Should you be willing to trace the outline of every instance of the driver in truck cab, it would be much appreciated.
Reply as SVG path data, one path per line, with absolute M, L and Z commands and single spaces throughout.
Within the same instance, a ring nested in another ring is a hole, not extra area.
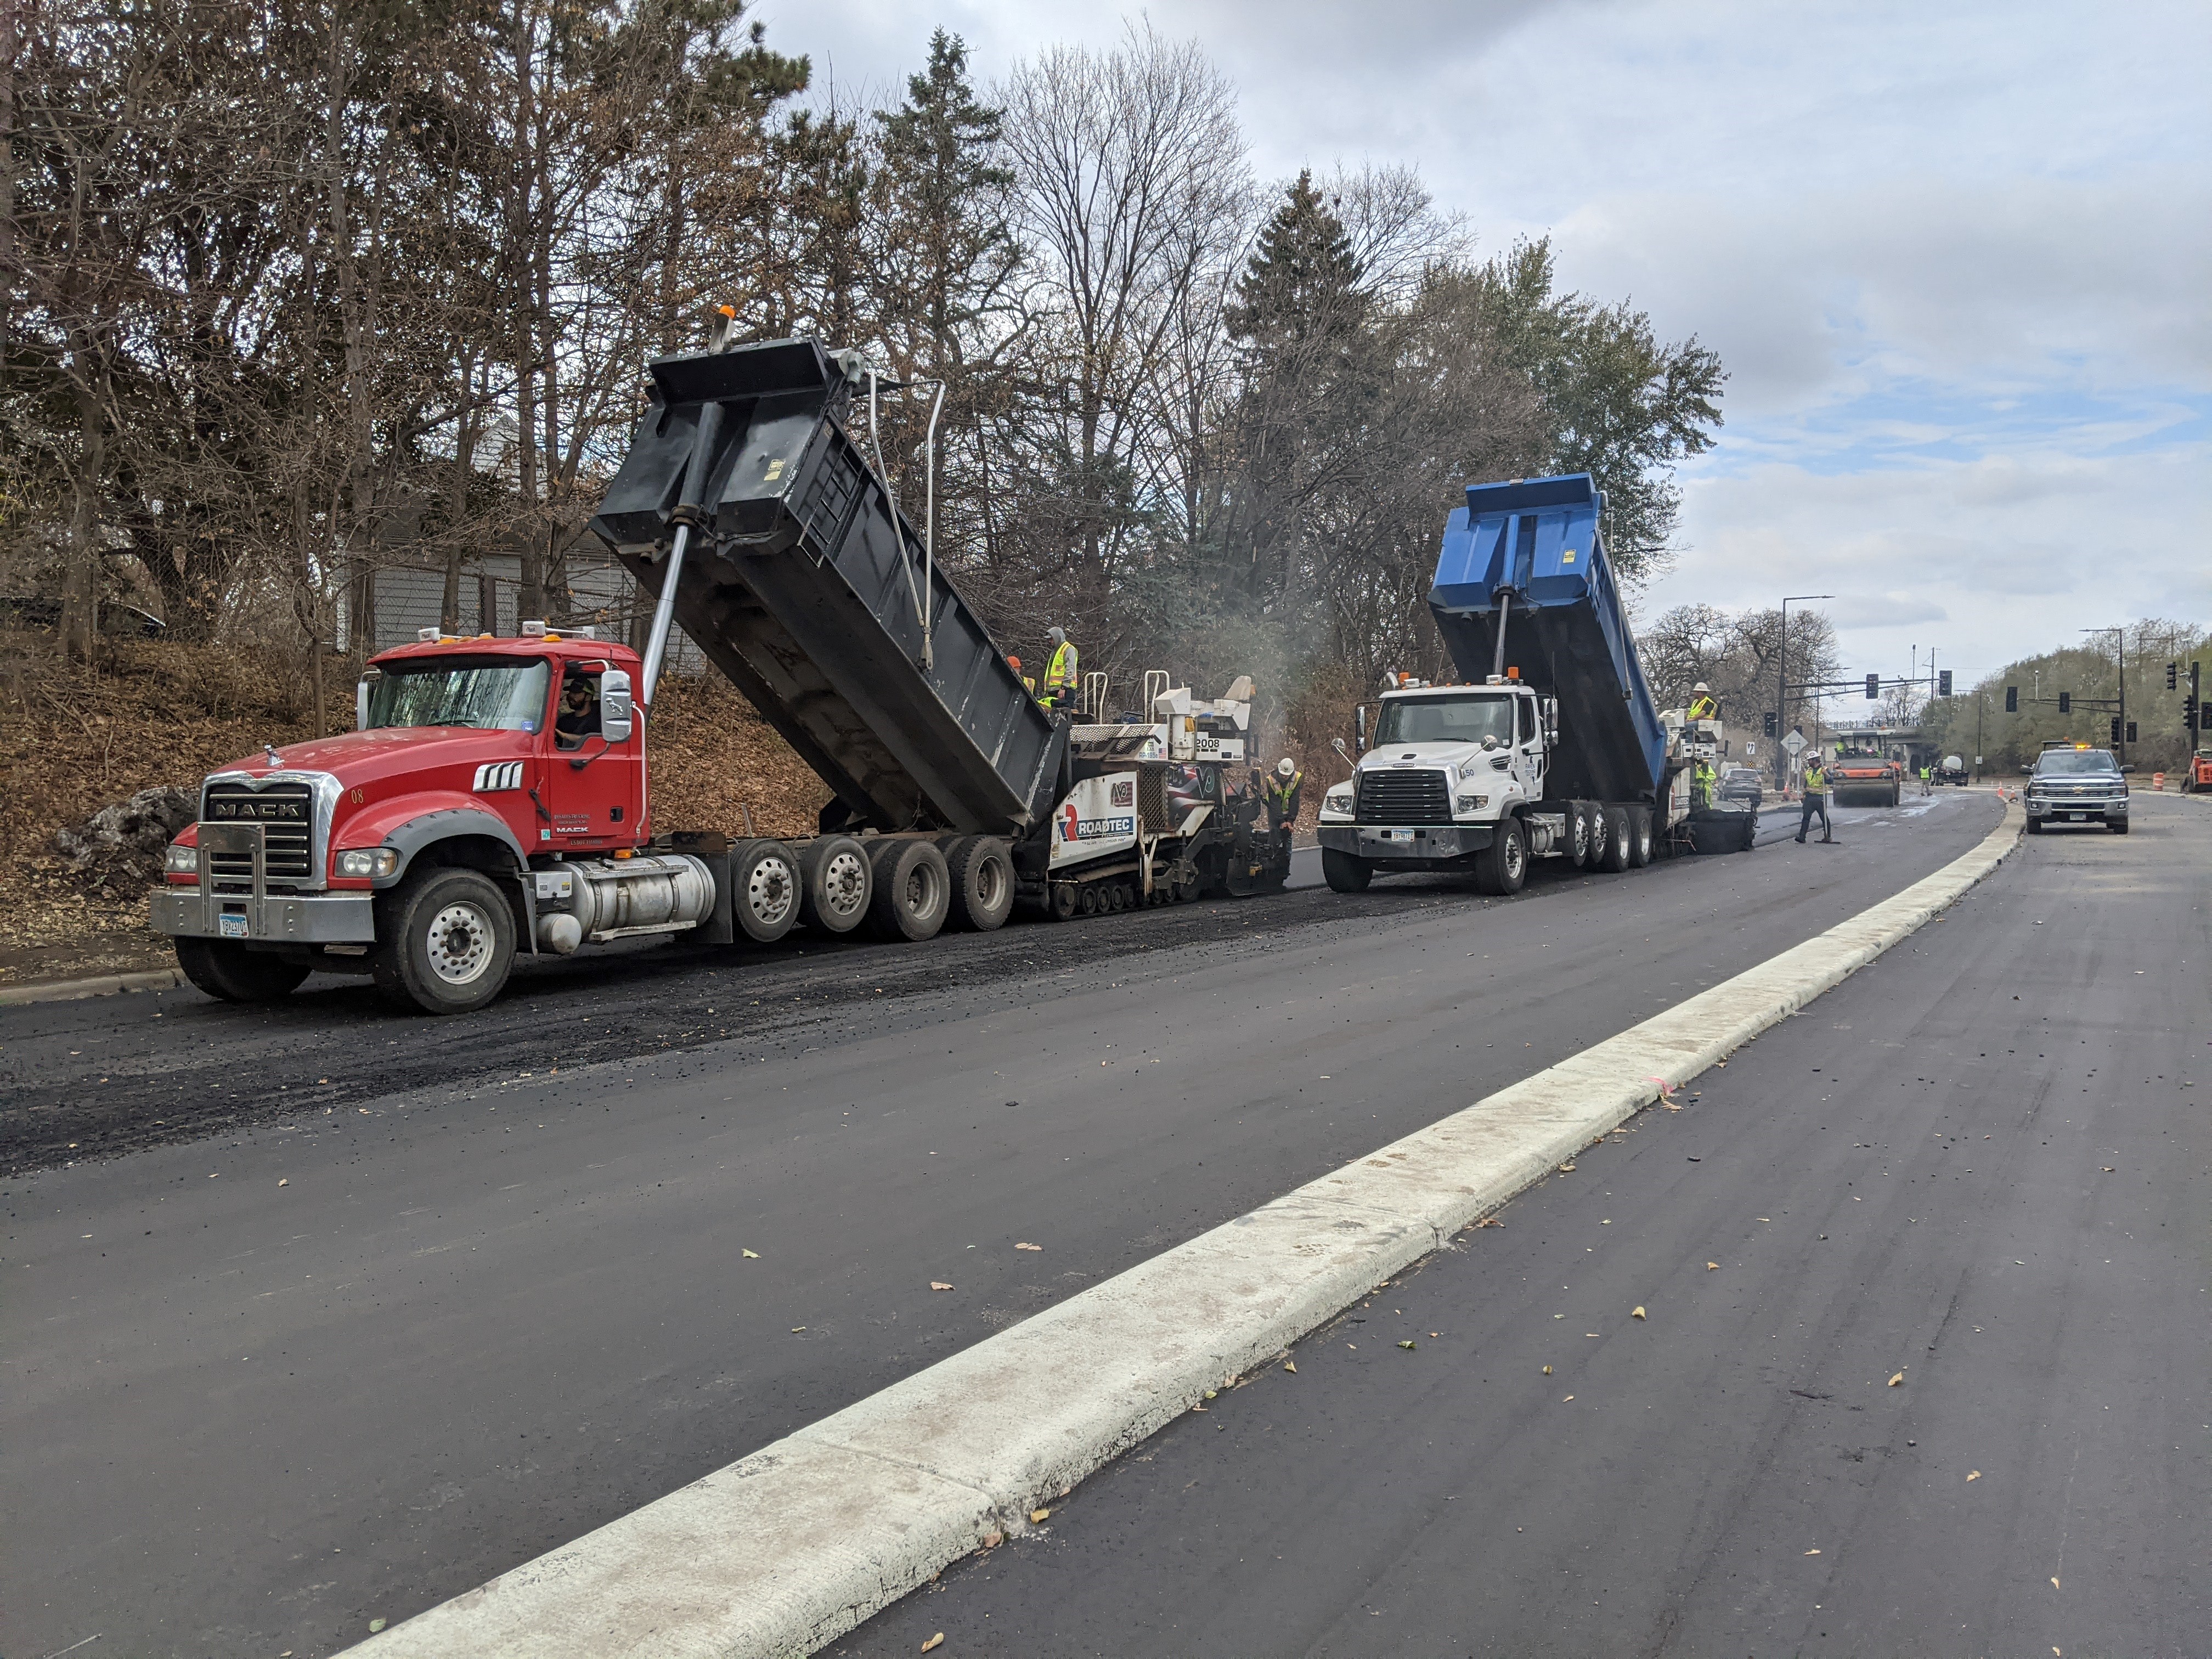
M 561 708 L 555 722 L 557 746 L 567 750 L 580 748 L 587 737 L 599 734 L 602 730 L 596 683 L 586 676 L 572 674 L 564 680 Z

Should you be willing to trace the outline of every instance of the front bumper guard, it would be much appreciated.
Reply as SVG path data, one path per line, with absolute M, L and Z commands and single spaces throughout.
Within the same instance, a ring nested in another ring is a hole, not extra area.
M 168 935 L 292 945 L 370 944 L 375 941 L 373 895 L 368 892 L 310 894 L 270 893 L 260 825 L 201 823 L 200 882 L 194 888 L 169 887 L 155 890 L 149 900 L 149 922 L 155 930 Z M 213 884 L 208 854 L 216 851 L 252 856 L 252 878 L 249 891 L 221 890 Z
M 1454 826 L 1443 825 L 1406 827 L 1324 823 L 1317 830 L 1319 845 L 1374 862 L 1394 862 L 1413 866 L 1456 862 L 1489 848 L 1495 836 L 1494 824 Z
M 2106 817 L 2128 816 L 2130 802 L 2126 797 L 2113 799 L 2027 799 L 2024 804 L 2027 814 L 2030 818 L 2078 814 Z

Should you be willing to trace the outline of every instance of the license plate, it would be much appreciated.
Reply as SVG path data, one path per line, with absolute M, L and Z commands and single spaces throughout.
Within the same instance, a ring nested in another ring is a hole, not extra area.
M 221 938 L 245 939 L 249 936 L 248 919 L 245 915 L 225 913 L 218 916 L 218 933 Z

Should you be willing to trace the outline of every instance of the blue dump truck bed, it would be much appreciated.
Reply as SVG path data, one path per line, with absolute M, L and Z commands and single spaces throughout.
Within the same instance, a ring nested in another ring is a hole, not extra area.
M 835 793 L 823 827 L 955 830 L 1018 836 L 1050 815 L 1066 736 L 1035 700 L 941 569 L 926 570 L 921 538 L 896 515 L 885 487 L 844 426 L 853 394 L 841 369 L 812 340 L 790 340 L 662 359 L 649 364 L 651 403 L 591 527 L 650 592 L 659 594 L 678 520 L 694 524 L 674 603 L 674 618 Z
M 1600 535 L 1601 498 L 1589 474 L 1577 474 L 1468 488 L 1468 504 L 1449 515 L 1429 605 L 1461 674 L 1479 684 L 1494 671 L 1500 615 L 1504 617 L 1504 664 L 1535 689 L 1559 700 L 1560 732 L 1546 787 L 1552 797 L 1622 802 L 1655 799 L 1667 773 L 1668 737 L 1647 688 Z

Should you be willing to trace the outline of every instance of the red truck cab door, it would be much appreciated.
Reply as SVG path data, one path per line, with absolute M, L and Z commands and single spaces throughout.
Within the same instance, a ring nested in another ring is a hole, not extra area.
M 555 705 L 545 750 L 546 799 L 550 835 L 538 845 L 550 850 L 593 851 L 635 846 L 643 839 L 644 769 L 642 727 L 629 708 L 629 676 L 602 661 L 568 662 L 555 692 Z

